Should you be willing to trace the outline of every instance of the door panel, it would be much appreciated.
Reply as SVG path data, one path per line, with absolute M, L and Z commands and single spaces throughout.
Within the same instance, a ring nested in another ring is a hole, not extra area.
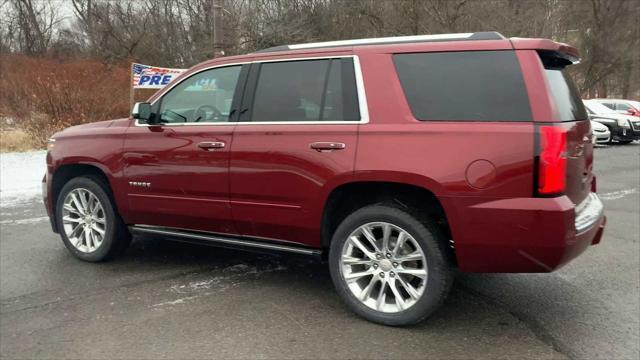
M 128 184 L 128 197 L 134 223 L 227 233 L 235 233 L 228 196 L 229 184 L 229 151 L 237 118 L 237 109 L 249 67 L 236 65 L 222 66 L 195 71 L 192 75 L 187 77 L 162 96 L 153 106 L 152 126 L 134 126 L 129 128 L 124 145 L 124 171 Z
M 358 125 L 361 120 L 353 59 L 348 55 L 331 59 L 324 58 L 258 62 L 251 66 L 242 102 L 240 120 L 235 130 L 230 162 L 230 197 L 232 212 L 238 231 L 244 235 L 269 239 L 290 241 L 316 247 L 320 246 L 320 229 L 324 199 L 328 190 L 345 178 L 352 177 L 356 150 Z
M 291 241 L 311 246 L 320 246 L 320 224 L 322 215 L 324 192 L 338 179 L 351 176 L 354 165 L 358 125 L 327 125 L 317 124 L 303 125 L 299 124 L 292 125 L 243 124 L 236 127 L 231 151 L 230 170 L 230 197 L 233 215 L 239 232 L 244 235 Z M 323 143 L 338 144 L 339 149 L 312 149 L 311 143 Z
M 162 127 L 131 127 L 127 134 L 124 151 L 125 176 L 132 185 L 128 185 L 128 195 L 133 221 L 138 224 L 156 225 L 228 233 L 235 233 L 231 216 L 228 195 L 228 175 L 229 153 L 234 125 L 210 125 Z M 224 147 L 202 148 L 200 143 L 224 143 Z

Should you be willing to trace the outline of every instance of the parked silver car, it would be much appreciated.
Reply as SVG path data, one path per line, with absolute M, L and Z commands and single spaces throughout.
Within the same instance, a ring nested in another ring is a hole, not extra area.
M 594 138 L 594 143 L 602 144 L 603 143 L 609 143 L 611 139 L 611 133 L 608 127 L 600 123 L 595 121 L 591 121 L 591 125 Z

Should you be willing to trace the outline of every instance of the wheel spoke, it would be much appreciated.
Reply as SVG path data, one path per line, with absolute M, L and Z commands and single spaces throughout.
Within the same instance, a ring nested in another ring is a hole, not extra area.
M 98 232 L 94 231 L 96 230 L 92 228 L 90 228 L 90 230 L 93 241 L 95 247 L 98 247 L 102 241 L 103 237 L 100 236 Z
M 422 279 L 426 279 L 427 273 L 425 269 L 401 268 L 403 269 L 397 269 L 398 274 L 399 273 L 406 274 L 421 278 Z
M 76 208 L 80 213 L 81 215 L 85 215 L 86 214 L 80 200 L 79 200 L 77 195 L 75 194 L 77 193 L 71 193 L 72 201 Z
M 344 275 L 346 281 L 350 283 L 356 281 L 365 276 L 368 276 L 373 275 L 374 270 L 372 268 L 365 271 L 359 272 L 354 272 L 347 274 Z
M 88 204 L 86 193 L 85 191 L 79 191 L 79 196 L 83 209 L 83 210 L 85 213 L 85 214 L 89 213 L 89 209 Z
M 364 255 L 371 259 L 375 259 L 375 254 L 368 250 L 356 236 L 351 236 L 350 238 L 350 242 L 355 246 L 362 252 L 364 253 Z
M 386 291 L 387 281 L 383 279 L 381 282 L 380 293 L 379 291 L 378 297 L 376 303 L 376 308 L 380 311 L 382 311 L 384 305 L 386 300 Z
M 368 226 L 364 226 L 361 228 L 361 232 L 368 241 L 372 246 L 373 247 L 375 252 L 380 252 L 380 250 L 378 246 L 377 241 L 375 237 L 371 231 Z
M 423 254 L 419 251 L 414 251 L 412 253 L 398 257 L 395 259 L 399 262 L 419 261 L 423 259 Z
M 394 258 L 398 256 L 400 249 L 403 247 L 407 237 L 407 234 L 403 231 L 400 232 L 393 251 L 393 256 Z
M 89 194 L 88 208 L 88 212 L 93 215 L 97 208 L 98 202 L 94 195 L 93 194 Z
M 382 247 L 382 251 L 387 253 L 390 249 L 389 248 L 389 240 L 391 233 L 391 227 L 389 224 L 385 223 L 384 225 L 383 223 L 383 230 Z
M 415 288 L 410 284 L 404 281 L 402 278 L 398 277 L 397 280 L 409 295 L 412 299 L 416 300 L 419 296 L 419 294 Z
M 351 256 L 343 255 L 342 260 L 343 264 L 348 265 L 363 265 L 370 264 L 373 262 L 369 259 L 365 259 L 353 257 Z
M 75 239 L 75 243 L 73 245 L 77 248 L 83 247 L 82 246 L 84 238 L 84 234 L 83 234 L 84 229 L 82 226 L 78 226 L 83 229 L 83 230 L 81 230 L 79 234 L 74 238 L 72 239 Z
M 359 297 L 360 301 L 365 301 L 369 296 L 371 292 L 375 285 L 378 281 L 375 275 L 371 277 L 370 281 L 367 286 L 363 289 Z
M 75 237 L 73 236 L 78 235 L 78 238 L 81 234 L 81 231 L 79 232 L 77 231 L 83 229 L 83 227 L 82 225 L 78 225 L 67 235 L 69 239 L 70 238 Z
M 396 304 L 401 312 L 403 309 L 404 311 L 405 303 L 404 299 L 401 294 L 397 288 L 397 280 L 396 280 L 389 282 L 389 286 L 393 292 Z
M 64 204 L 63 207 L 64 210 L 68 211 L 77 215 L 83 215 L 82 213 L 71 205 L 71 203 L 67 204 Z
M 91 237 L 91 233 L 90 229 L 86 228 L 83 232 L 84 235 L 85 245 L 90 249 L 94 247 L 93 242 Z
M 95 224 L 94 224 L 91 226 L 92 230 L 96 231 L 101 237 L 104 237 L 105 231 L 101 229 Z
M 64 222 L 67 223 L 78 223 L 82 222 L 82 219 L 78 218 L 74 218 L 69 216 L 64 216 L 63 219 Z

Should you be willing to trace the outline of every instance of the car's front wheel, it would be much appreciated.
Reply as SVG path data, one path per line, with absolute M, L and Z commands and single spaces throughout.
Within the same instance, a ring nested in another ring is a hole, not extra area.
M 446 259 L 443 238 L 437 226 L 429 219 L 418 219 L 402 209 L 391 206 L 373 205 L 362 208 L 348 216 L 337 229 L 332 240 L 329 259 L 332 278 L 339 294 L 354 312 L 371 321 L 387 325 L 408 325 L 418 323 L 434 312 L 442 303 L 448 294 L 452 283 L 452 271 Z
M 102 261 L 114 257 L 124 250 L 129 243 L 131 238 L 126 226 L 117 213 L 113 201 L 108 192 L 108 185 L 100 178 L 96 176 L 86 176 L 72 179 L 63 186 L 57 200 L 56 207 L 56 223 L 63 241 L 68 250 L 77 257 L 83 260 L 93 262 Z

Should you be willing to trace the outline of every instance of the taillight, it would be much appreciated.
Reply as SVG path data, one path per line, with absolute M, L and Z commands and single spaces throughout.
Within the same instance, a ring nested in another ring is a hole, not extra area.
M 542 195 L 547 195 L 560 194 L 565 190 L 566 182 L 567 143 L 567 134 L 565 129 L 561 127 L 551 126 L 540 126 L 540 146 L 538 174 L 538 193 Z

